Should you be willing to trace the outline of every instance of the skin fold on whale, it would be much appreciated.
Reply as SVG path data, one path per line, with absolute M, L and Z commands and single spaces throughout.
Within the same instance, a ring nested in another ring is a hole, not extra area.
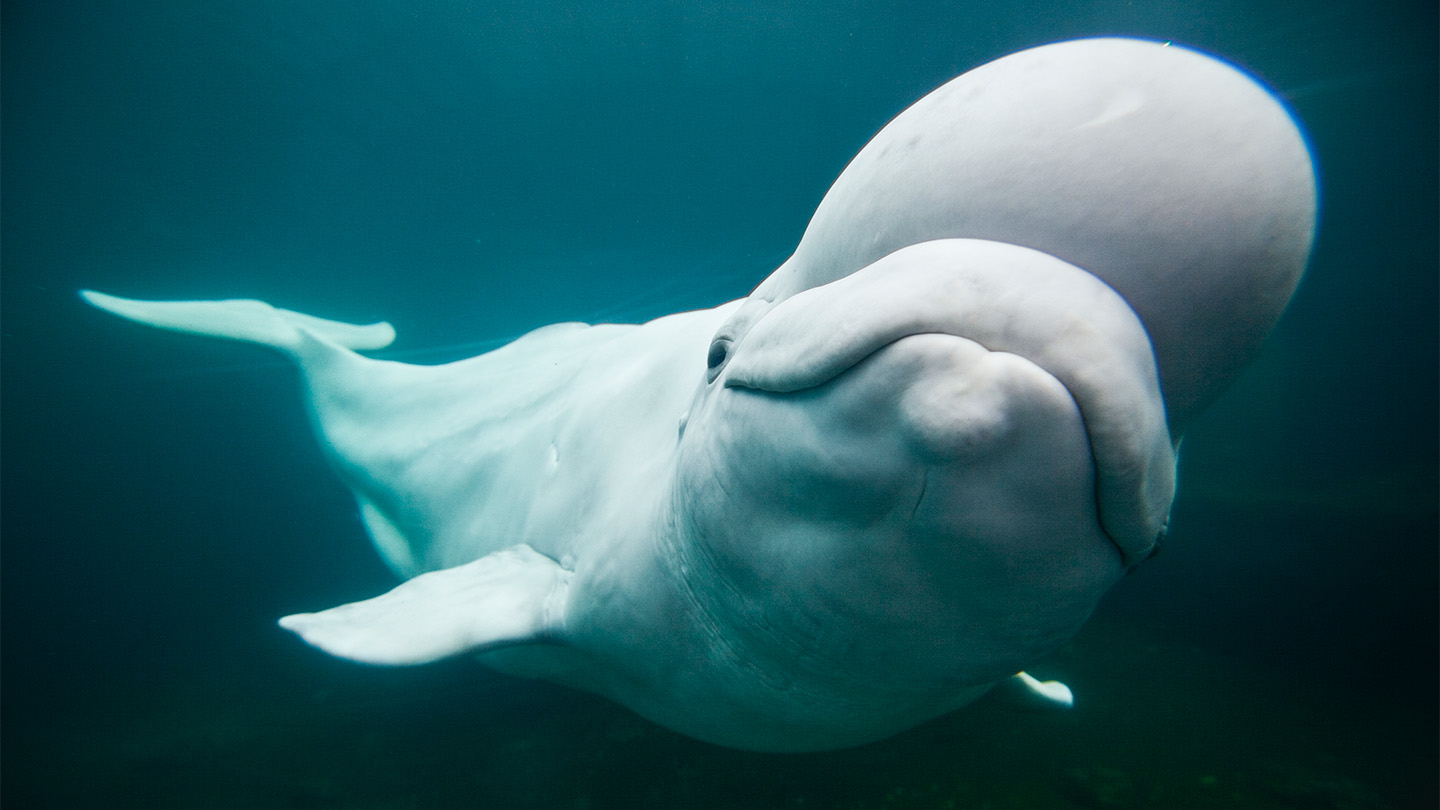
M 1184 48 L 1128 39 L 1086 39 L 1041 46 L 986 64 L 941 86 L 895 118 L 855 157 L 822 200 L 794 253 L 745 299 L 636 325 L 554 324 L 476 358 L 426 367 L 361 356 L 393 341 L 389 324 L 346 325 L 253 301 L 137 301 L 85 290 L 92 305 L 148 326 L 255 343 L 285 353 L 301 368 L 306 402 L 322 450 L 354 495 L 377 550 L 403 583 L 384 595 L 282 619 L 280 625 L 328 653 L 367 664 L 410 666 L 468 653 L 495 669 L 599 692 L 666 727 L 718 744 L 767 751 L 825 750 L 877 740 L 965 705 L 995 687 L 1021 702 L 1069 706 L 1069 689 L 1019 672 L 1072 637 L 1108 589 L 1155 550 L 1169 518 L 1180 433 L 1251 359 L 1298 284 L 1314 238 L 1317 198 L 1309 152 L 1289 112 L 1257 82 L 1224 62 Z

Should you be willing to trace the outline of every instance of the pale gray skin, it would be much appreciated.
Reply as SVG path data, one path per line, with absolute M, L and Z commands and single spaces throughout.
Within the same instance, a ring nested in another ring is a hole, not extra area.
M 1107 589 L 1151 552 L 1163 532 L 1173 491 L 1179 429 L 1236 374 L 1272 326 L 1301 275 L 1314 231 L 1315 185 L 1306 147 L 1284 108 L 1249 78 L 1194 51 L 1128 40 L 1084 40 L 1028 50 L 975 70 L 938 89 L 893 121 L 853 161 L 823 200 L 796 252 L 746 300 L 633 326 L 554 325 L 481 357 L 433 368 L 372 360 L 353 353 L 390 343 L 390 326 L 352 327 L 250 302 L 137 302 L 86 292 L 91 303 L 145 324 L 272 345 L 300 363 L 321 442 L 356 497 L 379 551 L 406 583 L 382 596 L 281 623 L 332 654 L 375 664 L 415 664 L 470 652 L 500 671 L 538 676 L 605 694 L 663 725 L 718 744 L 761 750 L 831 749 L 881 738 L 965 704 L 1072 637 Z

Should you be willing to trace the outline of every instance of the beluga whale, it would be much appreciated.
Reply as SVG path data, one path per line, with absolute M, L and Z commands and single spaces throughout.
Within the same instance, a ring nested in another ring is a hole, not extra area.
M 1219 59 L 1169 43 L 1100 37 L 1056 43 L 1009 55 L 950 80 L 896 116 L 856 155 L 824 196 L 793 253 L 746 298 L 637 325 L 554 324 L 474 358 L 428 367 L 363 356 L 395 339 L 390 324 L 348 325 L 254 301 L 137 301 L 85 290 L 88 303 L 145 325 L 269 346 L 298 364 L 318 443 L 353 494 L 377 551 L 402 582 L 388 593 L 280 619 L 280 625 L 326 653 L 372 665 L 413 665 L 466 655 L 500 671 L 595 691 L 666 727 L 715 744 L 762 751 L 824 750 L 875 741 L 961 707 L 993 689 L 1060 706 L 1073 701 L 1069 688 L 1023 672 L 1073 636 L 1107 591 L 1162 543 L 1175 490 L 1177 444 L 1187 425 L 1246 366 L 1280 316 L 1304 272 L 1316 228 L 1316 179 L 1306 143 L 1286 106 L 1252 77 Z

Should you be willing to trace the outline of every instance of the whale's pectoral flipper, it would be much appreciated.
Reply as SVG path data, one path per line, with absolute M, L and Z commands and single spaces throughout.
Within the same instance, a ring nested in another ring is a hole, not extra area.
M 1030 711 L 1041 711 L 1073 708 L 1074 702 L 1073 694 L 1069 687 L 1059 681 L 1040 681 L 1027 673 L 1022 671 L 1000 682 L 989 693 L 988 699 L 999 703 L 1010 709 Z
M 335 656 L 359 662 L 383 665 L 416 665 L 467 653 L 475 653 L 515 644 L 559 639 L 563 628 L 565 608 L 572 572 L 525 544 L 489 554 L 468 564 L 420 575 L 378 597 L 339 606 L 319 613 L 290 615 L 279 620 L 282 627 L 301 636 L 307 642 Z
M 386 322 L 367 325 L 357 325 L 324 319 L 275 307 L 258 300 L 185 301 L 146 301 L 123 298 L 85 289 L 80 295 L 90 304 L 124 318 L 151 326 L 194 334 L 251 342 L 272 347 L 294 354 L 305 333 L 353 350 L 372 350 L 384 348 L 394 340 L 395 330 Z

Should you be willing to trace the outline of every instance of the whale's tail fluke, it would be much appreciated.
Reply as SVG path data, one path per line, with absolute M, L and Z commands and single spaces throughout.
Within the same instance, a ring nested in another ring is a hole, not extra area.
M 282 309 L 258 300 L 178 301 L 150 301 L 127 299 L 85 289 L 80 295 L 91 305 L 137 323 L 178 332 L 247 342 L 280 350 L 300 367 L 312 420 L 324 448 L 361 505 L 363 518 L 384 559 L 404 578 L 418 574 L 415 528 L 397 505 L 406 502 L 402 483 L 374 470 L 393 471 L 414 453 L 413 426 L 431 415 L 405 394 L 422 387 L 433 376 L 431 368 L 363 357 L 355 352 L 380 349 L 391 344 L 396 334 L 388 322 L 357 326 Z
M 375 350 L 388 346 L 395 338 L 394 328 L 387 322 L 359 325 L 333 321 L 279 308 L 258 300 L 182 301 L 147 301 L 128 299 L 84 289 L 80 294 L 88 303 L 118 316 L 150 326 L 194 334 L 250 342 L 275 348 L 298 358 L 306 334 L 345 348 L 355 350 Z

